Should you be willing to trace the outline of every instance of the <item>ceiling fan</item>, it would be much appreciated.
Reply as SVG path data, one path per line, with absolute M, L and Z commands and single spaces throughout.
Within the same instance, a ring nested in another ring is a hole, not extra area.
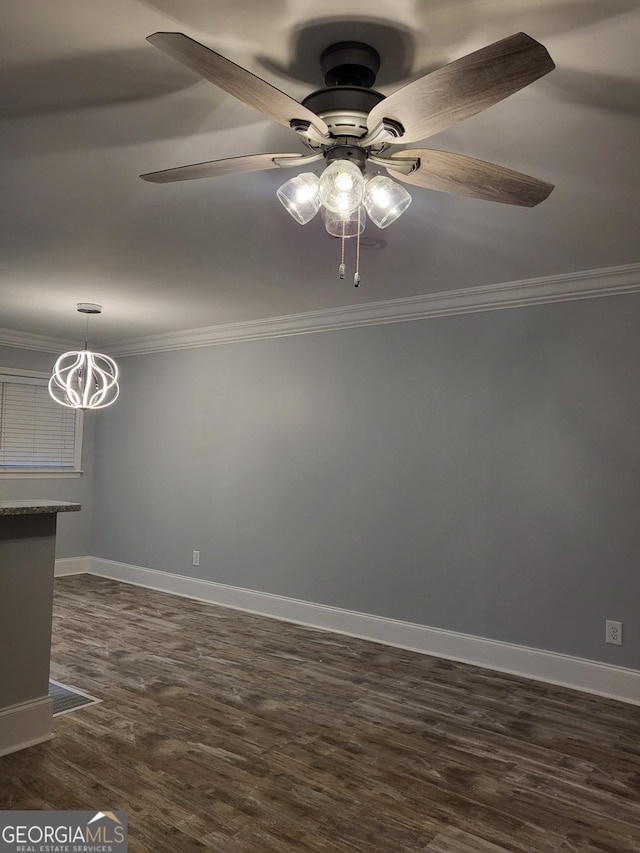
M 183 166 L 141 175 L 144 180 L 161 183 L 219 176 L 231 173 L 306 166 L 326 159 L 327 164 L 320 178 L 313 172 L 299 174 L 281 186 L 277 195 L 292 216 L 304 225 L 322 208 L 327 231 L 337 237 L 360 236 L 366 215 L 379 227 L 387 227 L 404 211 L 412 198 L 398 181 L 414 186 L 530 208 L 545 200 L 553 188 L 551 184 L 503 167 L 454 153 L 425 149 L 401 149 L 387 156 L 388 148 L 427 138 L 495 104 L 550 72 L 555 66 L 545 47 L 524 33 L 515 34 L 454 61 L 406 85 L 386 97 L 372 89 L 381 62 L 377 51 L 360 42 L 342 42 L 329 46 L 319 59 L 326 86 L 310 94 L 300 103 L 262 79 L 182 33 L 157 32 L 146 40 L 223 90 L 272 119 L 293 129 L 311 153 L 273 153 L 249 155 Z M 385 169 L 389 176 L 365 174 L 367 163 L 377 170 Z

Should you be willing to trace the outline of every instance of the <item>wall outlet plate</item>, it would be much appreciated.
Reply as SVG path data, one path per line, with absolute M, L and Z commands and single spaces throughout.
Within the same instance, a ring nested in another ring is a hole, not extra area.
M 198 550 L 194 550 L 193 553 L 193 565 L 195 566 L 199 566 L 200 564 L 200 551 Z
M 622 621 L 606 620 L 605 642 L 609 644 L 622 645 Z

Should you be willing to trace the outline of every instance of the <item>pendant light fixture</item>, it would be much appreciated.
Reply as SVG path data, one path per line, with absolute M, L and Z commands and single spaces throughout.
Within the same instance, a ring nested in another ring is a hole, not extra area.
M 115 362 L 107 355 L 91 352 L 87 344 L 89 320 L 90 315 L 102 313 L 102 306 L 92 303 L 77 303 L 77 312 L 87 314 L 84 351 L 68 351 L 57 359 L 48 386 L 50 395 L 57 403 L 70 408 L 86 410 L 104 408 L 114 403 L 119 394 L 118 377 L 118 368 Z

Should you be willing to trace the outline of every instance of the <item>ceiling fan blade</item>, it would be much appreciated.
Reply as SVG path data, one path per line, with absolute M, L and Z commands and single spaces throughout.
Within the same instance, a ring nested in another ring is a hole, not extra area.
M 520 90 L 552 70 L 555 66 L 545 47 L 524 33 L 518 33 L 465 56 L 401 88 L 375 106 L 368 115 L 367 126 L 371 134 L 377 129 L 385 117 L 400 123 L 404 129 L 404 135 L 384 141 L 401 144 L 427 138 L 487 108 Z
M 454 153 L 432 150 L 403 150 L 391 156 L 386 167 L 391 175 L 401 181 L 424 188 L 498 202 L 532 208 L 547 198 L 553 189 L 553 185 L 507 168 Z M 406 175 L 393 168 L 393 158 L 419 159 L 419 167 L 414 171 Z M 375 163 L 383 162 L 381 157 Z
M 163 170 L 144 174 L 140 176 L 143 180 L 156 183 L 172 182 L 219 176 L 239 172 L 268 170 L 286 164 L 275 162 L 281 159 L 291 159 L 291 166 L 305 161 L 305 156 L 297 153 L 292 154 L 258 154 L 211 161 Z
M 321 118 L 289 96 L 259 77 L 180 32 L 158 32 L 147 37 L 148 41 L 184 65 L 246 104 L 260 111 L 274 120 L 287 126 L 296 121 L 313 125 L 323 137 L 329 135 L 329 129 Z

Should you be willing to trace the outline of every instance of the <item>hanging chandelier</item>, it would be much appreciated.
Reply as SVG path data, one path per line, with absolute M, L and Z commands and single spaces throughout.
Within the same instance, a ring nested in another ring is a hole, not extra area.
M 118 366 L 109 356 L 89 351 L 87 341 L 90 315 L 102 313 L 102 306 L 91 303 L 77 303 L 77 311 L 87 315 L 84 350 L 66 352 L 59 357 L 54 365 L 53 372 L 48 384 L 49 393 L 56 402 L 66 407 L 83 410 L 104 408 L 114 403 L 119 394 L 118 377 Z

